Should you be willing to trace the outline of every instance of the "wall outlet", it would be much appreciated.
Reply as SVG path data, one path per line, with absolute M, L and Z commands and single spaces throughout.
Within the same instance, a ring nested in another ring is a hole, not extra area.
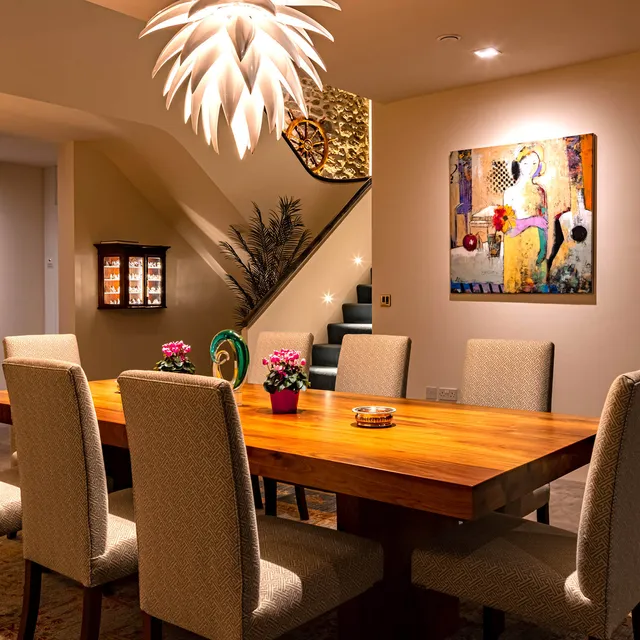
M 454 388 L 439 388 L 437 392 L 437 400 L 440 402 L 445 402 L 456 403 L 458 399 L 458 389 Z
M 438 397 L 438 388 L 436 387 L 426 387 L 426 400 L 435 401 L 437 401 Z
M 389 294 L 382 294 L 380 297 L 380 306 L 383 307 L 391 307 L 391 295 Z

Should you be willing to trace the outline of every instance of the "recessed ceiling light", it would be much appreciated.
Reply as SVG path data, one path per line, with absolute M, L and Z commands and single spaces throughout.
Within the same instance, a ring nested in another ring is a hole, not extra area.
M 436 39 L 440 42 L 452 42 L 459 41 L 461 40 L 461 36 L 456 34 L 444 34 L 446 35 L 441 35 Z
M 474 51 L 475 55 L 479 57 L 484 59 L 488 59 L 496 57 L 502 54 L 500 51 L 493 47 L 486 48 Z

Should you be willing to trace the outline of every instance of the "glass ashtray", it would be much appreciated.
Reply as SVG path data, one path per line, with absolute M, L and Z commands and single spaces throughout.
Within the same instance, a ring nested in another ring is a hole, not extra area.
M 356 426 L 363 428 L 387 428 L 393 426 L 393 417 L 396 412 L 396 408 L 379 406 L 362 406 L 351 409 L 356 417 Z

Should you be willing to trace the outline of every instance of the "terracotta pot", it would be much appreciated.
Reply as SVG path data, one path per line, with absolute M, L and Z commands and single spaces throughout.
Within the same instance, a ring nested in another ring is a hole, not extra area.
M 290 414 L 297 413 L 299 393 L 287 389 L 270 394 L 272 409 L 273 414 Z

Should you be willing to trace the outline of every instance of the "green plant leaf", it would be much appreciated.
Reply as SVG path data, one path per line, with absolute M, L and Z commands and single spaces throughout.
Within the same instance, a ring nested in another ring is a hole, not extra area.
M 226 281 L 238 299 L 236 315 L 241 325 L 248 314 L 290 273 L 300 256 L 311 240 L 311 232 L 306 228 L 301 213 L 302 209 L 300 200 L 287 197 L 280 197 L 277 210 L 270 210 L 267 222 L 256 203 L 253 204 L 253 215 L 246 226 L 231 226 L 229 230 L 230 242 L 221 242 L 219 246 L 223 254 L 237 265 L 242 275 L 242 282 L 229 274 Z

